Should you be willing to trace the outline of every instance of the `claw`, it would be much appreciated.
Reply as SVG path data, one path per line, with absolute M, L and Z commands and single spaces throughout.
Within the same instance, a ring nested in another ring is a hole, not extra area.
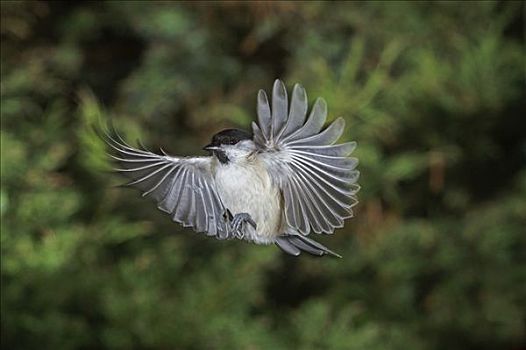
M 233 220 L 233 216 L 229 209 L 226 209 L 223 213 L 223 218 L 226 220 L 231 221 Z
M 257 229 L 257 225 L 255 221 L 250 217 L 247 220 L 247 222 L 255 229 Z
M 246 213 L 239 213 L 234 215 L 231 219 L 230 226 L 231 231 L 233 232 L 235 236 L 239 238 L 243 238 L 244 236 L 243 224 L 247 223 L 251 225 L 255 230 L 257 226 L 255 221 L 251 218 L 250 214 Z M 230 212 L 227 213 L 231 216 Z

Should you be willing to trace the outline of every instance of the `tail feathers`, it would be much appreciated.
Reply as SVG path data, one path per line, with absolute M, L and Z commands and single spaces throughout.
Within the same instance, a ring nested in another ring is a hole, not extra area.
M 291 243 L 290 243 L 288 239 L 285 238 L 280 236 L 276 239 L 275 244 L 289 255 L 298 256 L 301 254 L 300 249 L 299 249 Z
M 340 255 L 332 251 L 326 247 L 319 243 L 300 234 L 285 234 L 278 237 L 275 243 L 283 250 L 290 255 L 299 256 L 302 251 L 317 256 L 330 255 L 335 257 L 342 258 Z

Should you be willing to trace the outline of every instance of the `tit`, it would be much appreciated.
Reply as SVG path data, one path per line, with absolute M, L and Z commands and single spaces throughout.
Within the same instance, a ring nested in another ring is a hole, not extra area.
M 114 170 L 132 179 L 127 185 L 138 188 L 144 197 L 152 197 L 160 210 L 170 215 L 173 221 L 219 239 L 241 239 L 258 244 L 274 244 L 287 253 L 297 257 L 303 252 L 319 256 L 329 255 L 341 257 L 321 244 L 307 237 L 311 232 L 330 234 L 344 225 L 344 220 L 353 216 L 352 207 L 357 204 L 358 180 L 357 159 L 349 156 L 356 146 L 356 142 L 336 143 L 344 131 L 345 121 L 340 117 L 323 129 L 327 116 L 327 104 L 321 97 L 316 100 L 307 119 L 308 102 L 305 90 L 299 83 L 294 86 L 290 105 L 284 83 L 277 79 L 273 86 L 271 104 L 263 90 L 259 91 L 257 98 L 257 122 L 252 122 L 252 133 L 237 129 L 229 129 L 218 132 L 204 148 L 209 156 L 177 157 L 169 155 L 161 149 L 159 155 L 143 147 L 137 148 L 131 146 L 112 128 L 100 133 L 111 151 L 109 155 L 119 166 Z

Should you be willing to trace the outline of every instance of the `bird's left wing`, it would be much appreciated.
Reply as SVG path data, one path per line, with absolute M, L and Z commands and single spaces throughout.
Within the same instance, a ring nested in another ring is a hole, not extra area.
M 215 184 L 211 174 L 211 157 L 171 157 L 161 150 L 162 155 L 154 153 L 144 148 L 138 149 L 128 145 L 114 130 L 110 132 L 98 132 L 112 151 L 109 155 L 119 166 L 114 170 L 128 177 L 131 181 L 126 184 L 137 188 L 143 192 L 142 196 L 149 196 L 155 199 L 159 209 L 171 215 L 172 219 L 186 227 L 191 227 L 198 232 L 204 232 L 210 236 L 215 236 L 221 239 L 228 238 L 227 224 L 224 216 L 225 209 L 215 188 Z
M 306 115 L 308 107 L 306 92 L 300 85 L 295 84 L 289 109 L 285 86 L 280 80 L 276 80 L 273 89 L 271 107 L 264 91 L 260 90 L 258 96 L 258 124 L 253 123 L 254 140 L 260 148 L 260 157 L 267 165 L 267 169 L 274 183 L 282 189 L 285 206 L 285 215 L 288 224 L 303 234 L 307 234 L 312 230 L 317 233 L 332 233 L 335 228 L 343 226 L 343 220 L 353 215 L 351 207 L 357 203 L 355 195 L 359 188 L 356 182 L 360 173 L 355 169 L 358 160 L 349 156 L 356 146 L 355 142 L 335 144 L 344 131 L 345 121 L 340 117 L 323 130 L 327 114 L 326 102 L 322 99 L 317 99 L 307 120 Z

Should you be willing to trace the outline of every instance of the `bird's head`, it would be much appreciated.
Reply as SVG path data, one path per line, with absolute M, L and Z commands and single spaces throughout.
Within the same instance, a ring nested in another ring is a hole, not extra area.
M 214 135 L 210 144 L 202 148 L 212 153 L 222 164 L 226 164 L 230 162 L 234 163 L 239 162 L 245 159 L 256 150 L 256 146 L 252 140 L 252 135 L 242 130 L 236 129 L 227 129 L 219 132 Z

